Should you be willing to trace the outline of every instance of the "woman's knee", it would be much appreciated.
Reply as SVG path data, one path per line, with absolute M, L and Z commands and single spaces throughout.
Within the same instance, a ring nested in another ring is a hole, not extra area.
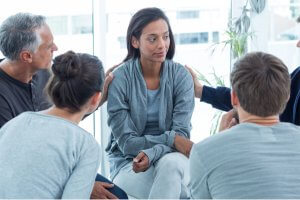
M 164 169 L 164 171 L 168 171 L 172 173 L 173 173 L 177 170 L 181 172 L 188 170 L 188 158 L 184 155 L 178 152 L 172 152 L 174 153 L 169 153 L 165 155 L 157 162 L 156 167 L 157 168 Z

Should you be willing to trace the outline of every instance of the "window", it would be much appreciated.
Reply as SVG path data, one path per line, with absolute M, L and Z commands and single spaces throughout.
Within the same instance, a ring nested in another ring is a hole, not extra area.
M 47 22 L 48 24 L 51 28 L 53 34 L 56 35 L 67 35 L 68 33 L 68 17 L 66 16 L 48 16 L 47 18 Z
M 57 45 L 59 50 L 55 52 L 55 56 L 70 50 L 77 52 L 83 52 L 97 55 L 103 62 L 106 69 L 121 62 L 125 57 L 127 52 L 126 47 L 126 33 L 130 18 L 138 10 L 145 7 L 159 7 L 165 11 L 170 21 L 176 41 L 176 53 L 174 57 L 174 61 L 193 67 L 208 77 L 209 77 L 212 71 L 212 67 L 229 82 L 229 50 L 226 48 L 216 52 L 212 55 L 212 49 L 208 48 L 210 42 L 215 42 L 224 40 L 223 35 L 227 26 L 228 17 L 230 10 L 231 0 L 226 0 L 222 1 L 218 0 L 191 0 L 187 1 L 179 0 L 166 0 L 162 1 L 156 0 L 133 0 L 129 1 L 119 0 L 62 0 L 43 1 L 29 0 L 25 1 L 13 0 L 5 2 L 5 9 L 1 10 L 0 22 L 8 16 L 17 12 L 30 12 L 46 16 L 48 23 L 54 34 L 54 41 Z M 193 130 L 192 128 L 191 138 L 194 142 L 198 142 L 209 136 L 210 126 L 214 113 L 214 111 L 211 106 L 196 100 L 195 110 L 192 120 Z M 102 109 L 103 114 L 99 120 L 100 109 L 82 121 L 79 125 L 99 138 L 100 133 L 96 131 L 98 126 L 103 127 L 102 135 L 107 135 L 111 132 L 107 126 L 107 114 L 104 105 Z M 104 149 L 106 141 L 105 136 L 101 144 Z M 108 165 L 102 159 L 101 165 Z
M 230 67 L 229 60 L 229 48 L 217 50 L 212 54 L 213 48 L 210 47 L 212 43 L 224 40 L 223 34 L 227 28 L 228 18 L 230 10 L 230 1 L 208 0 L 203 1 L 193 0 L 187 2 L 180 0 L 170 0 L 158 1 L 154 0 L 150 1 L 146 0 L 133 0 L 129 7 L 128 2 L 120 0 L 110 0 L 106 2 L 107 30 L 104 30 L 105 36 L 106 47 L 104 51 L 106 55 L 105 59 L 107 68 L 119 63 L 125 58 L 127 51 L 125 42 L 126 38 L 127 27 L 133 13 L 142 8 L 154 6 L 164 10 L 170 22 L 175 39 L 176 45 L 176 52 L 173 60 L 182 64 L 186 64 L 198 70 L 210 79 L 212 78 L 211 74 L 214 68 L 219 75 L 224 77 L 226 83 L 229 84 L 229 71 Z M 211 105 L 201 102 L 197 99 L 192 121 L 192 130 L 191 137 L 194 142 L 200 141 L 209 136 L 212 120 L 215 112 Z
M 298 0 L 290 0 L 290 4 L 291 2 L 290 6 L 291 16 L 292 18 L 296 18 L 300 16 L 300 6 L 299 8 L 300 1 Z
M 179 37 L 179 45 L 180 44 L 191 44 L 204 43 L 208 43 L 208 32 L 203 32 L 201 33 L 183 33 L 179 34 L 179 36 L 178 35 L 175 37 Z
M 212 42 L 217 43 L 219 42 L 219 32 L 214 31 L 213 33 L 212 31 Z
M 199 18 L 199 11 L 197 10 L 191 10 L 189 11 L 180 11 L 176 12 L 176 18 L 179 19 L 188 19 Z
M 265 32 L 256 31 L 256 37 L 261 38 L 261 46 L 255 44 L 254 47 L 259 46 L 259 50 L 265 51 L 275 55 L 283 60 L 283 62 L 288 66 L 290 73 L 298 66 L 300 62 L 300 57 L 296 45 L 297 42 L 300 38 L 300 23 L 296 21 L 300 14 L 300 0 L 269 0 L 267 5 L 270 6 L 266 10 L 264 15 L 258 17 L 262 17 L 256 20 L 266 23 L 256 28 L 259 29 L 268 26 Z
M 80 15 L 78 16 L 72 16 L 72 33 L 75 34 L 83 34 L 92 33 L 93 28 L 92 27 L 92 15 Z
M 120 48 L 122 48 L 122 49 L 126 48 L 126 38 L 124 37 L 118 37 L 118 40 L 120 44 Z

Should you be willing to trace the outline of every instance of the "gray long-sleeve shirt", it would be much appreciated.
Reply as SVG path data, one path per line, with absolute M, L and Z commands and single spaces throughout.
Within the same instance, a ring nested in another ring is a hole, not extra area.
M 194 145 L 190 157 L 190 173 L 191 181 L 190 185 L 192 198 L 197 199 L 296 199 L 300 199 L 300 127 L 289 123 L 281 123 L 271 126 L 264 126 L 252 123 L 242 123 L 223 132 L 206 139 L 199 143 Z
M 161 73 L 159 95 L 160 100 L 159 109 L 159 123 L 158 123 L 160 135 L 144 135 L 144 131 L 147 123 L 147 88 L 142 73 L 139 59 L 134 59 L 126 62 L 114 71 L 114 78 L 109 88 L 108 101 L 107 107 L 109 116 L 108 123 L 111 129 L 111 135 L 107 150 L 109 154 L 110 168 L 112 179 L 116 175 L 121 168 L 129 162 L 141 151 L 145 152 L 148 157 L 151 165 L 152 164 L 167 153 L 172 152 L 175 134 L 179 134 L 188 138 L 190 137 L 191 124 L 190 122 L 194 107 L 194 90 L 192 77 L 188 71 L 181 65 L 170 60 L 166 60 L 163 64 Z
M 58 199 L 62 198 L 81 199 L 89 199 L 93 186 L 100 160 L 100 148 L 93 136 L 78 126 L 62 118 L 46 115 L 40 113 L 26 112 L 21 114 L 4 125 L 0 130 L 0 199 L 12 198 L 15 199 L 19 198 L 26 199 Z

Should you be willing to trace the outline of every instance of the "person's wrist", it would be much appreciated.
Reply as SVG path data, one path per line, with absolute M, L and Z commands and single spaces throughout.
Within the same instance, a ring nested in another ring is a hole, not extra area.
M 201 99 L 202 96 L 203 86 L 199 84 L 200 85 L 195 85 L 196 88 L 195 93 L 195 97 Z

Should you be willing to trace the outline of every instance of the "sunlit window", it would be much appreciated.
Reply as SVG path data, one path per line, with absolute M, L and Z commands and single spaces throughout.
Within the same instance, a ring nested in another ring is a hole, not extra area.
M 199 10 L 191 10 L 189 11 L 178 11 L 176 14 L 176 18 L 179 19 L 183 19 L 198 18 L 199 16 Z
M 270 20 L 269 27 L 270 32 L 267 43 L 267 51 L 277 56 L 282 59 L 289 68 L 290 72 L 298 66 L 300 62 L 300 56 L 299 52 L 296 48 L 296 44 L 300 37 L 300 2 L 299 0 L 269 0 L 268 2 L 269 6 L 267 12 L 267 17 L 265 20 Z

